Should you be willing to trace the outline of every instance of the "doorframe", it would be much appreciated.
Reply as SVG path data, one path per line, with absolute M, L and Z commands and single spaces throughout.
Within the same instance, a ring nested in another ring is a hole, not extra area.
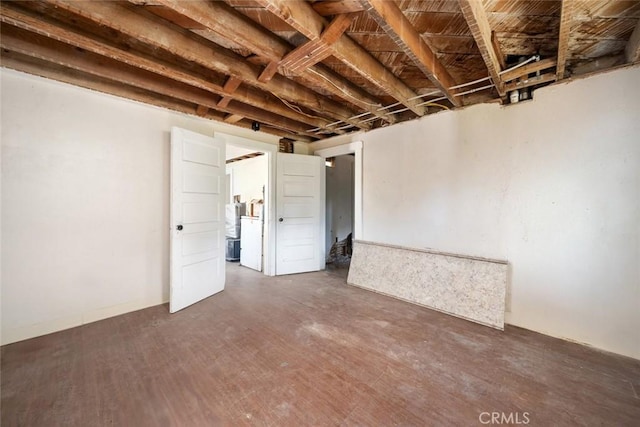
M 263 274 L 270 276 L 275 276 L 276 233 L 275 212 L 276 204 L 275 193 L 276 155 L 279 149 L 277 145 L 257 141 L 246 138 L 220 132 L 214 132 L 216 137 L 224 139 L 225 143 L 244 148 L 264 152 L 268 160 L 268 169 L 267 184 L 265 190 L 265 197 L 267 204 L 267 208 L 264 213 L 265 235 L 265 239 L 267 243 L 264 247 L 263 260 Z
M 362 208 L 363 178 L 362 174 L 363 152 L 363 141 L 356 141 L 351 143 L 315 151 L 314 155 L 322 157 L 323 159 L 349 154 L 355 154 L 354 165 L 354 232 L 353 239 L 363 240 L 363 213 Z

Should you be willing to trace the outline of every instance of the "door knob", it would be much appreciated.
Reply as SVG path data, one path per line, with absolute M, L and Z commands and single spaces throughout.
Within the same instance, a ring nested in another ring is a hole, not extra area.
M 178 231 L 184 230 L 183 229 L 183 225 L 177 225 L 177 227 L 176 227 Z
M 283 222 L 283 218 L 279 218 L 279 222 Z

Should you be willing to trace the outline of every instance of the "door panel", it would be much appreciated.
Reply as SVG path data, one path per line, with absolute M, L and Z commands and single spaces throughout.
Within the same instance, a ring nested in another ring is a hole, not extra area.
M 276 178 L 277 188 L 277 220 L 276 271 L 277 275 L 316 271 L 324 268 L 324 246 L 321 238 L 324 234 L 324 162 L 322 158 L 316 156 L 312 156 L 278 153 L 277 158 L 277 174 Z
M 222 183 L 225 176 L 225 145 L 223 140 L 216 139 L 173 127 L 171 135 L 171 214 L 170 309 L 172 313 L 223 290 L 225 281 L 224 234 L 224 207 L 222 189 Z

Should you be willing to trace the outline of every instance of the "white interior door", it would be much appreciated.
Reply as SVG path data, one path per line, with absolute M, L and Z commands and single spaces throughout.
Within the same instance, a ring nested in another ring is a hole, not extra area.
M 225 187 L 225 145 L 224 141 L 174 127 L 171 132 L 171 214 L 170 305 L 170 312 L 173 313 L 223 290 L 225 283 L 225 233 L 224 229 Z
M 276 274 L 278 275 L 317 271 L 324 268 L 325 257 L 324 240 L 324 208 L 325 196 L 324 192 L 325 180 L 324 159 L 314 156 L 278 153 L 277 157 L 276 194 L 276 216 L 277 220 L 276 239 Z

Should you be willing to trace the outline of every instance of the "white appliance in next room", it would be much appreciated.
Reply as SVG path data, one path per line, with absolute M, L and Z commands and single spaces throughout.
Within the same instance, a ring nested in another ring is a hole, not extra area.
M 263 237 L 263 222 L 261 217 L 255 217 L 241 216 L 241 223 L 240 250 L 240 265 L 259 271 L 262 271 L 262 259 Z

